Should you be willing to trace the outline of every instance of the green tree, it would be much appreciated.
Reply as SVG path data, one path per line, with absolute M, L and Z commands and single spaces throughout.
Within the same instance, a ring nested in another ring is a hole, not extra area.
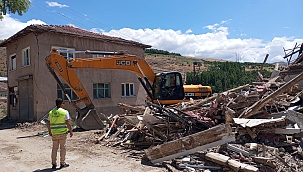
M 145 49 L 145 53 L 150 54 L 157 54 L 166 55 L 170 55 L 181 56 L 181 54 L 177 53 L 173 53 L 163 50 L 154 49 L 148 48 L 150 49 Z
M 16 13 L 21 16 L 22 16 L 23 13 L 27 12 L 27 11 L 30 6 L 30 0 L 0 0 L 0 19 L 2 19 L 4 14 L 5 16 L 7 13 L 8 12 L 16 14 L 14 13 Z
M 212 87 L 213 93 L 216 93 L 224 91 L 225 87 L 225 83 L 226 85 L 226 89 L 228 90 L 242 85 L 249 84 L 250 84 L 257 79 L 258 73 L 259 70 L 250 70 L 246 71 L 245 68 L 250 66 L 253 67 L 249 69 L 257 69 L 259 65 L 260 66 L 263 64 L 253 63 L 248 63 L 228 62 L 207 62 L 208 70 L 202 72 L 197 75 L 197 83 L 204 85 L 208 85 Z M 186 82 L 188 84 L 194 84 L 194 80 L 192 71 L 187 73 Z M 271 72 L 264 69 L 263 68 L 262 74 L 264 78 L 269 78 L 271 74 Z M 273 65 L 269 65 L 267 66 L 272 67 Z

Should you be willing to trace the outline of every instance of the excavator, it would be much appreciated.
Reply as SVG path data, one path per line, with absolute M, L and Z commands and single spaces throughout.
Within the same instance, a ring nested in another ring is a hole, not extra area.
M 66 58 L 59 53 L 64 51 L 62 50 L 52 49 L 50 55 L 45 58 L 47 67 L 68 99 L 72 106 L 76 108 L 77 114 L 75 122 L 78 126 L 86 130 L 99 129 L 105 128 L 101 117 L 96 111 L 93 104 L 84 87 L 80 81 L 74 69 L 84 68 L 122 70 L 129 71 L 135 73 L 138 77 L 138 79 L 147 93 L 147 101 L 162 105 L 168 105 L 182 102 L 183 101 L 190 97 L 197 98 L 210 96 L 211 92 L 211 88 L 207 86 L 201 87 L 201 85 L 186 85 L 188 92 L 185 92 L 185 88 L 183 84 L 181 73 L 173 71 L 174 72 L 169 72 L 155 73 L 151 66 L 142 58 L 121 51 L 117 52 L 92 51 L 88 50 L 84 51 L 74 51 L 66 50 L 63 52 L 78 53 L 84 53 L 89 55 L 89 58 Z M 58 75 L 62 78 L 64 82 L 68 85 L 77 96 L 78 100 L 71 100 L 63 84 L 59 78 Z M 102 55 L 102 57 L 92 57 L 92 54 Z M 84 107 L 80 109 L 79 103 L 84 103 Z

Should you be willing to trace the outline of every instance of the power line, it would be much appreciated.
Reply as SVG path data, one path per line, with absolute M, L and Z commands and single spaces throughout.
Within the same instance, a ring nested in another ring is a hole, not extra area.
M 46 16 L 40 14 L 36 12 L 29 10 L 28 13 L 33 13 L 39 16 L 42 16 L 50 20 L 55 21 L 55 20 Z M 34 6 L 36 5 L 31 5 Z
M 97 21 L 93 20 L 87 16 L 85 16 L 81 13 L 75 10 L 68 6 L 66 11 L 69 11 L 73 13 L 77 16 L 80 17 L 86 21 L 87 21 L 101 28 L 105 27 L 106 28 L 113 28 L 111 27 L 110 27 Z M 72 23 L 76 23 L 84 27 L 89 29 L 90 27 L 80 22 L 69 17 L 63 13 L 57 12 L 59 11 L 54 10 L 53 12 L 55 12 L 59 17 Z M 140 42 L 140 41 L 128 35 L 115 31 L 114 31 L 116 34 L 122 36 L 120 37 L 125 37 L 135 41 Z M 35 1 L 35 5 L 36 4 L 43 7 L 44 8 L 48 9 L 48 7 L 44 5 L 37 1 Z
M 79 16 L 85 19 L 85 20 L 88 19 L 89 19 L 88 21 L 101 27 L 101 28 L 103 27 L 110 28 L 114 28 L 109 26 L 108 26 L 97 21 L 93 20 L 87 16 L 83 17 L 85 16 L 81 13 L 80 13 L 77 11 L 69 7 L 68 6 L 68 10 L 72 11 L 73 12 Z M 117 32 L 115 31 L 117 35 L 119 35 L 123 37 L 127 37 L 138 42 L 139 42 L 139 40 L 135 40 L 137 39 L 131 37 L 128 35 L 122 34 L 124 33 Z
M 72 23 L 73 22 L 78 24 L 84 27 L 89 27 L 87 26 L 84 24 L 82 24 L 82 23 L 75 20 L 74 20 L 66 15 L 55 10 L 50 11 L 53 13 L 54 13 L 61 18 Z M 39 6 L 44 8 L 47 9 L 48 9 L 47 7 L 41 4 L 37 3 L 35 3 L 37 7 Z
M 89 19 L 88 21 L 101 27 L 102 29 L 102 26 L 108 28 L 113 28 L 111 27 L 106 25 L 94 20 L 90 20 L 92 19 L 88 17 L 83 17 L 83 14 L 80 13 L 69 7 L 68 9 L 71 11 L 72 11 L 85 19 Z M 128 35 L 126 35 L 122 33 L 114 31 L 117 35 L 119 35 L 123 37 L 127 37 L 138 42 L 139 42 L 139 40 L 135 40 L 137 39 L 131 37 Z

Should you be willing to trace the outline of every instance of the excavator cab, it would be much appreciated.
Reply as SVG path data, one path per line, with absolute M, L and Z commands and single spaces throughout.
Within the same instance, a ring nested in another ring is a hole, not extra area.
M 184 99 L 184 90 L 183 86 L 182 77 L 180 73 L 178 72 L 165 72 L 163 73 L 156 74 L 153 84 L 154 91 L 153 94 L 153 98 L 156 100 L 163 100 L 165 101 L 161 103 L 163 104 L 170 104 L 174 103 L 170 101 L 179 101 Z

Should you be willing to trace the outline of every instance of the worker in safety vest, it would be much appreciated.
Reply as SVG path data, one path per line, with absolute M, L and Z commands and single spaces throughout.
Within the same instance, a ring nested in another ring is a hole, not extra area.
M 57 152 L 60 146 L 60 169 L 66 167 L 70 166 L 69 165 L 65 163 L 66 147 L 66 142 L 68 131 L 70 135 L 71 138 L 73 135 L 73 133 L 71 125 L 69 112 L 63 108 L 64 103 L 62 99 L 58 98 L 57 100 L 56 98 L 56 107 L 49 112 L 48 117 L 47 124 L 49 135 L 52 136 L 52 141 L 53 143 L 51 156 L 52 164 L 52 169 L 56 169 L 57 165 L 56 160 L 57 162 Z

